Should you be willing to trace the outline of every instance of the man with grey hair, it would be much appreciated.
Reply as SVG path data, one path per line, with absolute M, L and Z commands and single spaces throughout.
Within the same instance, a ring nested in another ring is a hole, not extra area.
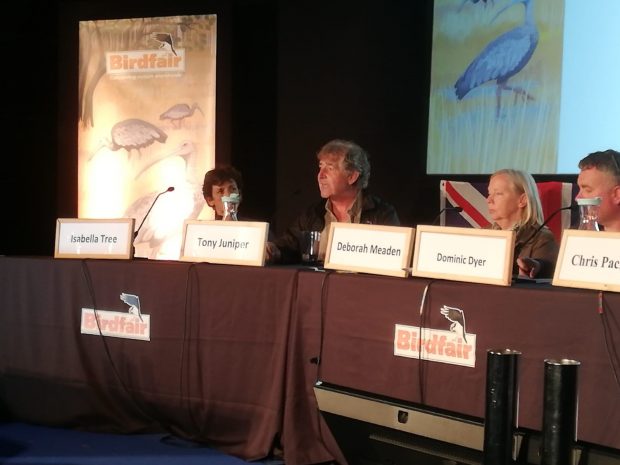
M 370 176 L 370 164 L 368 152 L 354 142 L 336 139 L 325 144 L 317 153 L 318 167 L 317 179 L 321 200 L 305 210 L 285 232 L 273 242 L 267 243 L 267 260 L 273 263 L 292 263 L 299 262 L 301 258 L 301 231 L 321 231 L 321 243 L 319 251 L 319 261 L 323 260 L 326 252 L 327 236 L 331 222 L 340 222 L 399 226 L 400 222 L 395 208 L 377 196 L 366 192 Z
M 580 190 L 575 198 L 589 198 L 600 197 L 601 201 L 599 209 L 598 222 L 603 226 L 605 231 L 620 232 L 620 153 L 614 150 L 608 150 L 590 153 L 579 162 L 580 171 L 577 182 Z

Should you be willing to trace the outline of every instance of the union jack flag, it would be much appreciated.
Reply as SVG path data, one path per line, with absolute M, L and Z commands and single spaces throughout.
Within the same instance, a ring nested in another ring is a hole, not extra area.
M 490 225 L 492 221 L 489 215 L 486 201 L 488 182 L 471 183 L 458 181 L 440 180 L 440 207 L 441 213 L 440 222 L 441 226 L 450 226 L 484 228 Z M 577 185 L 572 183 L 551 181 L 537 183 L 540 198 L 544 217 L 548 218 L 552 213 L 564 207 L 570 206 L 577 192 Z M 557 241 L 561 241 L 562 230 L 572 225 L 571 210 L 565 210 L 550 220 L 547 226 L 551 229 Z M 450 209 L 450 207 L 462 207 L 461 213 Z

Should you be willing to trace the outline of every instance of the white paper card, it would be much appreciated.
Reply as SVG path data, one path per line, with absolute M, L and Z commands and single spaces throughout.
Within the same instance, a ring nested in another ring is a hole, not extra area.
M 324 268 L 329 269 L 364 272 L 368 273 L 402 277 L 406 277 L 408 264 L 410 262 L 413 245 L 414 229 L 406 227 L 344 223 L 335 222 L 331 224 Z
M 135 219 L 131 218 L 109 219 L 97 219 L 57 218 L 55 249 L 55 258 L 92 258 L 127 259 L 133 257 L 133 240 Z
M 265 262 L 265 248 L 269 225 L 265 222 L 198 220 L 186 220 L 184 224 L 183 240 L 181 254 L 181 261 L 187 261 L 258 266 L 263 266 Z
M 563 233 L 559 254 L 552 284 L 559 286 L 594 289 L 620 292 L 620 232 L 605 232 L 574 230 L 566 229 Z
M 515 232 L 510 231 L 419 225 L 417 229 L 412 270 L 411 274 L 415 276 L 437 278 L 449 280 L 483 283 L 501 285 L 510 285 L 512 277 Z

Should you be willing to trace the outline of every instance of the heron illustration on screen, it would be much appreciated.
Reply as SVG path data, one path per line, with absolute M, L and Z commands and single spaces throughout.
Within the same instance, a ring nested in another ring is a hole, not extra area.
M 496 118 L 500 115 L 502 91 L 511 91 L 515 93 L 515 98 L 519 96 L 526 100 L 533 100 L 533 98 L 526 90 L 521 87 L 508 84 L 508 80 L 520 72 L 530 60 L 538 44 L 539 34 L 534 20 L 533 9 L 534 0 L 513 0 L 495 15 L 493 21 L 506 10 L 516 3 L 522 3 L 525 8 L 525 18 L 522 24 L 502 34 L 494 39 L 477 55 L 458 79 L 454 85 L 455 93 L 458 100 L 462 100 L 471 90 L 489 81 L 496 81 Z
M 466 4 L 466 3 L 470 2 L 474 4 L 476 4 L 481 0 L 462 0 L 462 2 L 458 10 L 459 12 L 463 9 Z M 481 1 L 483 2 L 485 7 L 486 7 L 488 2 L 490 1 L 491 5 L 493 2 L 493 0 L 483 0 Z

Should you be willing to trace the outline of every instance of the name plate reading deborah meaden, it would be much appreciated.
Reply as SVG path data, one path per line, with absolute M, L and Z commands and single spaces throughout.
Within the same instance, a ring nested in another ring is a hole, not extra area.
M 104 219 L 57 218 L 54 258 L 91 258 L 124 259 L 133 258 L 133 241 L 135 220 L 132 218 Z
M 233 221 L 201 220 L 188 220 L 184 221 L 183 239 L 180 260 L 185 261 L 257 266 L 264 266 L 265 260 L 265 248 L 269 225 L 265 222 Z
M 407 267 L 411 259 L 415 229 L 406 227 L 343 223 L 335 222 L 330 225 L 329 238 L 324 268 L 401 277 L 407 277 Z
M 411 274 L 414 276 L 435 278 L 458 281 L 482 283 L 507 286 L 511 284 L 512 274 L 515 237 L 514 231 L 509 231 L 423 225 L 418 225 L 417 229 L 412 270 Z
M 563 234 L 552 284 L 558 286 L 593 289 L 609 291 L 620 292 L 620 232 L 605 232 L 574 230 L 565 229 Z

